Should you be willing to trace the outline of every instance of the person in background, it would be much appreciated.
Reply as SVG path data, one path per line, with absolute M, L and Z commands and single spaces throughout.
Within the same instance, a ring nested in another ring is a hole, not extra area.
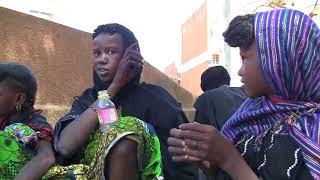
M 194 121 L 203 124 L 211 125 L 215 127 L 220 130 L 224 124 L 239 107 L 246 98 L 243 88 L 239 87 L 230 87 L 230 76 L 227 70 L 222 66 L 215 66 L 207 69 L 201 76 L 201 88 L 204 93 L 198 97 L 194 104 L 194 107 L 196 110 Z

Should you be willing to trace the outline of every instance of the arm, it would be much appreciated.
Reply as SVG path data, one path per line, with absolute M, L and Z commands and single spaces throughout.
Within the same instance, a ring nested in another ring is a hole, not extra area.
M 19 180 L 26 179 L 31 180 L 36 179 L 40 179 L 42 175 L 44 175 L 50 167 L 55 161 L 55 160 L 51 145 L 49 142 L 43 140 L 38 142 L 37 147 L 37 155 L 32 158 L 21 170 L 19 174 L 15 177 L 15 180 Z
M 95 129 L 98 124 L 98 117 L 96 112 L 90 108 L 89 108 L 81 114 L 80 117 L 73 121 L 64 128 L 61 133 L 56 149 L 62 156 L 66 156 L 71 154 L 87 141 L 90 135 Z M 108 92 L 111 98 L 115 96 L 120 89 L 119 85 L 113 84 L 114 85 L 111 84 L 108 89 Z M 98 101 L 97 101 L 90 105 L 96 109 L 98 109 Z
M 98 124 L 98 119 L 96 112 L 89 108 L 81 114 L 76 120 L 74 120 L 65 127 L 61 132 L 59 140 L 57 144 L 56 145 L 56 151 L 63 156 L 67 156 L 71 154 L 75 151 L 83 144 L 87 141 L 90 135 L 95 129 Z M 93 108 L 94 106 L 97 110 L 97 101 L 92 104 Z
M 238 152 L 234 152 L 236 153 L 229 159 L 231 160 L 226 161 L 223 166 L 220 167 L 226 172 L 235 180 L 240 180 L 244 179 L 249 180 L 257 180 L 259 179 L 240 155 Z M 230 156 L 232 156 L 231 154 Z

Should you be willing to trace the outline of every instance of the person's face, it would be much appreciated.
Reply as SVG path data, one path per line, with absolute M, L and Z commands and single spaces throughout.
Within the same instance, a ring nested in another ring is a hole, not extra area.
M 95 37 L 93 41 L 93 53 L 94 59 L 93 61 L 94 69 L 98 76 L 101 80 L 102 81 L 106 83 L 112 81 L 116 73 L 118 64 L 124 52 L 123 41 L 123 40 L 120 34 L 116 33 L 112 35 L 107 33 L 103 34 L 103 33 Z
M 245 50 L 240 48 L 240 54 L 242 61 L 242 65 L 238 73 L 242 78 L 241 81 L 244 85 L 244 87 L 246 94 L 250 97 L 255 97 L 271 95 L 271 91 L 269 87 L 267 85 L 263 78 L 263 76 L 260 68 L 258 55 L 258 51 L 257 47 L 255 43 L 252 43 L 252 44 L 249 48 Z
M 1 83 L 0 81 L 0 117 L 5 116 L 13 112 L 15 112 L 15 107 L 19 104 L 23 104 L 21 97 L 20 97 L 22 93 L 19 93 L 8 86 L 6 82 L 2 81 Z

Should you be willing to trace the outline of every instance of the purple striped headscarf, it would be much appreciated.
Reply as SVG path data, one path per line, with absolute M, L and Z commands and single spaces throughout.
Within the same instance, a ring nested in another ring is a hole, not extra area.
M 275 94 L 274 97 L 282 100 L 276 102 L 267 97 L 251 98 L 247 99 L 230 119 L 226 123 L 222 129 L 222 133 L 235 144 L 245 135 L 252 135 L 257 136 L 262 134 L 271 129 L 277 121 L 282 121 L 286 126 L 294 142 L 299 146 L 303 153 L 304 160 L 310 172 L 315 179 L 320 179 L 320 109 L 318 103 L 320 103 L 320 31 L 316 24 L 306 15 L 299 11 L 288 9 L 279 9 L 266 12 L 258 13 L 254 16 L 255 22 L 255 35 L 258 52 L 260 66 L 265 81 Z M 298 112 L 301 114 L 292 118 Z

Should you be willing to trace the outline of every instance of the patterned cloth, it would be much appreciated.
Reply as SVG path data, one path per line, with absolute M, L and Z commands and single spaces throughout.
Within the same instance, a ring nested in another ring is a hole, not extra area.
M 137 156 L 138 160 L 138 172 L 140 179 L 144 180 L 161 179 L 162 175 L 162 168 L 160 146 L 159 140 L 152 126 L 134 117 L 121 117 L 111 129 L 105 134 L 98 129 L 91 137 L 84 151 L 84 157 L 80 160 L 78 160 L 79 164 L 75 164 L 68 166 L 56 166 L 51 168 L 46 175 L 45 178 L 52 179 L 63 179 L 67 178 L 76 179 L 103 179 L 103 174 L 105 158 L 108 154 L 109 150 L 121 139 L 126 138 L 137 142 L 138 146 Z
M 320 31 L 316 24 L 306 15 L 296 10 L 284 9 L 273 10 L 273 11 L 258 13 L 255 16 L 255 34 L 260 66 L 265 80 L 276 96 L 272 98 L 261 97 L 254 99 L 247 99 L 237 111 L 227 122 L 222 129 L 222 133 L 236 144 L 246 135 L 261 136 L 274 127 L 277 123 L 285 123 L 290 135 L 296 144 L 301 148 L 304 160 L 312 176 L 316 179 L 320 179 L 320 111 L 318 103 L 320 103 Z
M 23 167 L 32 157 L 32 153 L 30 153 L 27 146 L 31 143 L 35 142 L 37 139 L 37 134 L 34 130 L 29 127 L 25 125 L 20 123 L 16 123 L 6 127 L 4 132 L 0 130 L 0 179 L 13 179 L 20 171 Z

